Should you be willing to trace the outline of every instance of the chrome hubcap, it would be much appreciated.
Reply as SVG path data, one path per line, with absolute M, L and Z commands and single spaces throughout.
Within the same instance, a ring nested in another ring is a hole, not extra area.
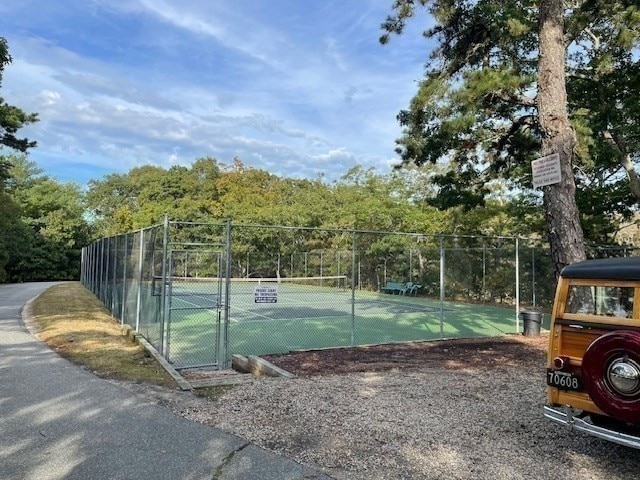
M 606 375 L 609 385 L 618 393 L 625 396 L 631 396 L 637 394 L 640 389 L 640 367 L 634 360 L 620 358 L 613 361 L 609 366 L 606 372 Z

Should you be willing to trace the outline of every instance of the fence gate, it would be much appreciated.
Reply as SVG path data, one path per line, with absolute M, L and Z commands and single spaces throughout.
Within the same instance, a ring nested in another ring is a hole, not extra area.
M 165 331 L 163 352 L 166 359 L 177 369 L 212 367 L 217 368 L 224 368 L 226 354 L 225 289 L 226 284 L 225 269 L 225 252 L 222 244 L 198 244 L 198 249 L 190 248 L 190 244 L 170 244 L 167 254 L 166 290 L 164 316 Z

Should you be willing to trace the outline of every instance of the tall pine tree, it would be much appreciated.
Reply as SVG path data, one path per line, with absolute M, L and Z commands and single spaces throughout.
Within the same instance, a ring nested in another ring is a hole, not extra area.
M 425 32 L 425 36 L 436 44 L 430 55 L 425 76 L 408 109 L 401 112 L 398 117 L 404 131 L 397 150 L 404 163 L 446 163 L 448 168 L 434 180 L 439 186 L 438 205 L 444 207 L 460 203 L 469 208 L 483 203 L 492 179 L 501 178 L 516 188 L 531 188 L 530 160 L 547 153 L 560 154 L 563 176 L 561 183 L 544 188 L 544 203 L 549 241 L 557 273 L 566 264 L 584 259 L 583 235 L 576 200 L 575 183 L 578 179 L 578 198 L 595 175 L 608 178 L 599 187 L 606 190 L 625 171 L 628 179 L 620 193 L 632 191 L 637 180 L 633 161 L 637 156 L 630 126 L 637 125 L 637 107 L 622 114 L 620 83 L 625 83 L 627 92 L 633 89 L 639 41 L 640 11 L 634 1 L 579 0 L 567 8 L 562 0 L 527 1 L 523 0 L 395 0 L 394 12 L 383 25 L 382 43 L 387 43 L 391 34 L 399 34 L 418 8 L 425 7 L 435 20 L 435 26 Z M 593 101 L 593 85 L 606 70 L 618 78 L 618 90 L 603 89 L 600 102 Z M 621 146 L 627 147 L 615 162 L 601 152 Z M 621 210 L 620 194 L 607 205 Z M 605 125 L 620 136 L 607 133 Z M 616 146 L 611 140 L 612 135 L 619 141 Z

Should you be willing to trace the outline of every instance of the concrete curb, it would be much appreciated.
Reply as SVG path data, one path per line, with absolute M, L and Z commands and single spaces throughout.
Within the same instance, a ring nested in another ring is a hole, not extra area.
M 164 357 L 162 357 L 159 353 L 143 336 L 136 333 L 130 325 L 123 325 L 123 334 L 128 337 L 134 342 L 139 343 L 171 376 L 176 382 L 181 390 L 187 391 L 188 390 L 193 390 L 192 385 L 183 378 Z
M 33 303 L 37 297 L 34 297 L 26 302 L 21 311 L 21 319 L 23 324 L 30 333 L 35 336 L 41 331 L 40 327 L 36 321 L 33 315 Z
M 250 373 L 257 377 L 264 376 L 286 378 L 295 378 L 295 375 L 257 356 L 250 356 L 246 357 L 239 355 L 232 355 L 232 367 L 236 370 L 246 373 Z

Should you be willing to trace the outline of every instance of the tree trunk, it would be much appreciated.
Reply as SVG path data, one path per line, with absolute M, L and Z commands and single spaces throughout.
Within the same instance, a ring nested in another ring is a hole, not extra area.
M 540 126 L 542 133 L 542 155 L 558 153 L 560 158 L 561 174 L 561 182 L 544 188 L 543 200 L 545 211 L 549 242 L 556 278 L 565 265 L 586 259 L 583 232 L 575 199 L 575 183 L 572 166 L 572 154 L 576 142 L 575 133 L 569 121 L 567 110 L 567 100 L 565 80 L 565 55 L 563 9 L 564 0 L 541 0 L 539 8 L 540 15 L 539 64 L 538 95 L 537 100 Z

